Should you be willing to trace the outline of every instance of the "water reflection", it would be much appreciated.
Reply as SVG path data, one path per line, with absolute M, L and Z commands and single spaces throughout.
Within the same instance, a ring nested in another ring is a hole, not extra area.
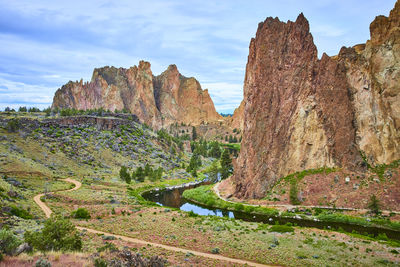
M 197 214 L 200 215 L 206 216 L 207 215 L 212 215 L 222 217 L 226 217 L 233 218 L 235 217 L 233 213 L 234 212 L 216 209 L 214 210 L 206 208 L 203 208 L 197 205 L 189 203 L 184 203 L 180 208 L 181 210 L 189 212 L 192 211 Z

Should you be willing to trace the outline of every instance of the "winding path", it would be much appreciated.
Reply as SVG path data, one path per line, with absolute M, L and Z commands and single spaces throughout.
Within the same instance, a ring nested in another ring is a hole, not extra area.
M 99 231 L 94 229 L 77 226 L 77 229 L 86 231 L 91 233 L 98 234 L 102 234 L 112 236 L 119 238 L 124 241 L 144 245 L 150 245 L 172 251 L 177 252 L 187 253 L 191 253 L 197 256 L 230 262 L 236 264 L 260 267 L 267 267 L 272 265 L 266 265 L 249 261 L 232 258 L 219 255 L 192 250 L 156 243 L 147 241 L 126 236 L 118 235 L 111 233 Z M 46 217 L 50 218 L 52 211 L 40 198 L 46 194 L 41 193 L 37 195 L 33 198 L 35 202 L 44 212 Z M 80 182 L 69 178 L 63 179 L 63 181 L 71 183 L 75 185 L 73 189 L 63 190 L 64 191 L 73 191 L 79 189 L 82 185 Z

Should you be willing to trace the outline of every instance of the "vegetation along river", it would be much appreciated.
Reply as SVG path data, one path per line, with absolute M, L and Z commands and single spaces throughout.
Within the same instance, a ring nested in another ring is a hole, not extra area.
M 226 217 L 254 222 L 262 222 L 268 224 L 274 224 L 277 222 L 281 224 L 291 223 L 298 226 L 305 227 L 312 227 L 322 229 L 338 229 L 339 227 L 348 232 L 355 231 L 359 233 L 366 233 L 376 235 L 385 233 L 389 238 L 393 239 L 400 240 L 400 232 L 398 231 L 376 227 L 371 227 L 345 223 L 317 221 L 308 219 L 283 217 L 277 216 L 272 216 L 256 214 L 251 214 L 244 212 L 224 210 L 204 206 L 190 201 L 182 197 L 183 191 L 207 184 L 211 183 L 207 181 L 202 182 L 190 183 L 181 186 L 177 186 L 164 189 L 157 189 L 145 192 L 142 196 L 147 200 L 151 201 L 163 206 L 177 208 L 183 211 L 192 212 L 199 215 L 205 216 L 209 215 L 222 217 Z

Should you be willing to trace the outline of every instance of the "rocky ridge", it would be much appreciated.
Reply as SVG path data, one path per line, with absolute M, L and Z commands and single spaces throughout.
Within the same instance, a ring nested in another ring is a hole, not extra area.
M 293 172 L 322 167 L 338 167 L 355 171 L 364 171 L 367 165 L 388 164 L 400 158 L 400 114 L 399 110 L 400 104 L 399 60 L 400 56 L 400 5 L 399 0 L 388 18 L 380 15 L 370 24 L 371 40 L 364 45 L 358 45 L 351 48 L 342 48 L 338 56 L 330 57 L 325 54 L 319 60 L 307 19 L 301 13 L 295 22 L 289 21 L 285 23 L 276 18 L 268 18 L 258 26 L 256 37 L 251 40 L 244 87 L 244 130 L 240 155 L 235 163 L 234 179 L 236 196 L 247 198 L 259 198 L 281 178 Z
M 203 123 L 221 120 L 223 118 L 217 113 L 207 90 L 203 90 L 196 78 L 188 78 L 180 74 L 175 65 L 170 65 L 167 70 L 158 76 L 154 76 L 149 62 L 140 61 L 139 65 L 127 69 L 123 68 L 107 67 L 95 69 L 90 82 L 69 82 L 56 91 L 53 101 L 52 108 L 73 108 L 82 110 L 103 108 L 112 111 L 125 109 L 136 115 L 140 120 L 156 129 L 162 128 L 174 123 L 182 123 L 196 125 Z

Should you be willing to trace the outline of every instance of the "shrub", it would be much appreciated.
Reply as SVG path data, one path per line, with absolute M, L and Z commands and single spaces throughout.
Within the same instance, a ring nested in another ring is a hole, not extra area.
M 1 229 L 3 230 L 0 230 L 0 254 L 5 253 L 3 254 L 11 255 L 14 251 L 20 244 L 20 242 L 19 240 L 12 232 L 5 229 Z
M 51 263 L 46 259 L 41 258 L 37 260 L 35 264 L 35 267 L 51 267 Z
M 90 219 L 91 217 L 89 211 L 83 208 L 78 208 L 77 210 L 72 212 L 71 216 L 74 218 L 79 219 Z
M 11 207 L 10 214 L 11 214 L 24 219 L 32 219 L 33 217 L 29 212 L 22 208 L 20 208 L 16 206 L 13 205 L 9 207 Z
M 13 118 L 15 119 L 10 119 L 7 123 L 6 127 L 7 131 L 13 133 L 11 132 L 16 132 L 20 127 L 20 123 L 19 119 L 17 119 Z
M 191 210 L 191 211 L 188 212 L 188 216 L 191 217 L 198 217 L 199 215 L 195 213 Z
M 100 258 L 96 258 L 94 261 L 94 266 L 97 267 L 107 267 L 108 265 L 106 261 L 104 259 Z
M 217 248 L 213 248 L 211 251 L 211 253 L 215 254 L 219 254 L 220 253 L 220 249 L 216 247 Z
M 51 250 L 58 251 L 60 250 L 65 251 L 77 251 L 82 249 L 82 241 L 80 236 L 75 226 L 68 220 L 64 218 L 57 216 L 59 217 L 53 217 L 45 221 L 44 227 L 41 232 L 33 232 L 27 231 L 24 236 L 26 242 L 32 246 L 32 247 L 41 251 L 47 251 Z
M 294 232 L 294 228 L 288 225 L 274 225 L 268 230 L 271 232 L 285 233 L 288 232 Z

